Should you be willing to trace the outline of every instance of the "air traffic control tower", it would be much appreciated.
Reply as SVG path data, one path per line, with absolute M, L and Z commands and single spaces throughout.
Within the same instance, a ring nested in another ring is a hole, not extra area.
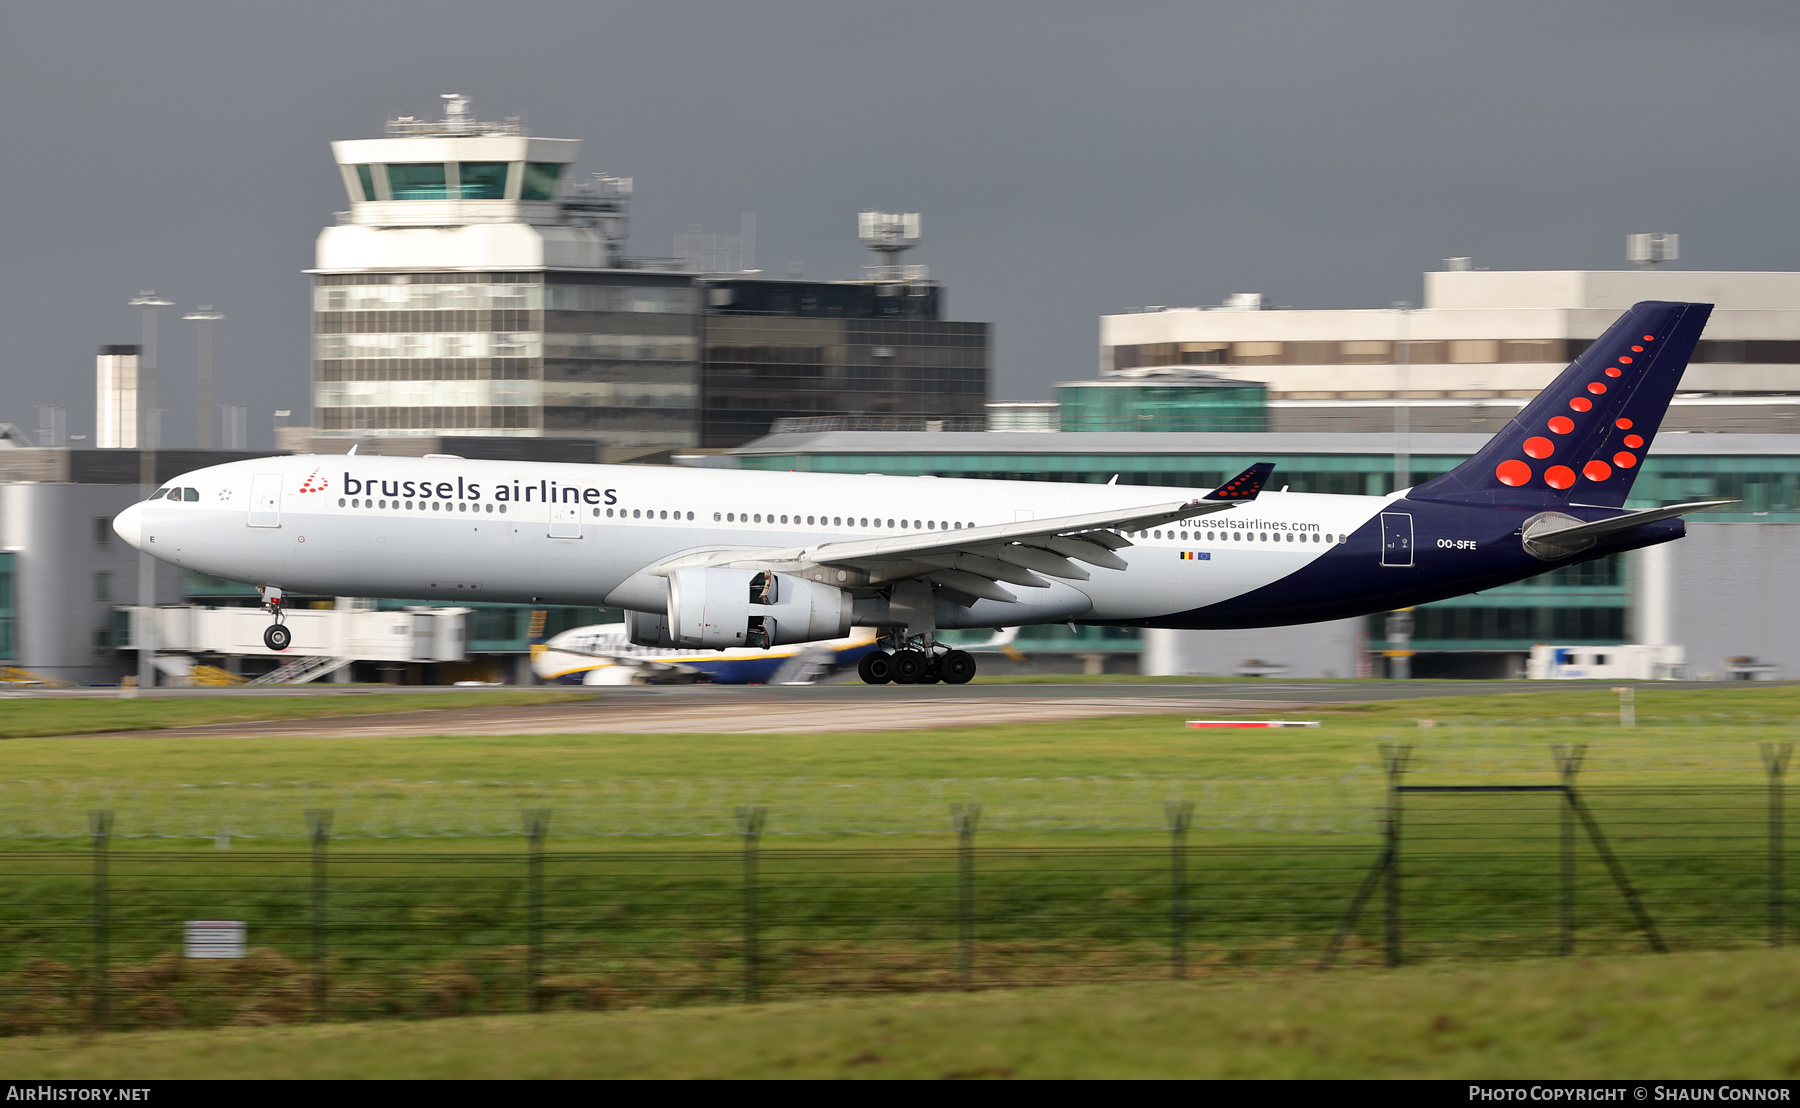
M 699 442 L 699 308 L 692 275 L 647 262 L 626 263 L 622 251 L 631 179 L 595 174 L 578 183 L 570 180 L 580 141 L 531 136 L 517 119 L 478 122 L 464 96 L 448 95 L 442 120 L 390 119 L 385 137 L 332 143 L 350 205 L 317 239 L 313 294 L 313 434 L 338 438 L 493 436 L 587 438 L 609 446 L 692 446 Z

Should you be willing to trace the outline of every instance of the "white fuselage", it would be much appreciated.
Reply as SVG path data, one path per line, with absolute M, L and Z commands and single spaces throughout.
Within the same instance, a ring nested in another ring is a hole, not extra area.
M 120 516 L 120 533 L 164 561 L 225 579 L 327 595 L 612 606 L 644 612 L 666 611 L 666 579 L 646 571 L 675 555 L 713 550 L 785 548 L 1050 518 L 1191 499 L 1207 490 L 1098 485 L 349 455 L 275 457 L 210 466 L 169 482 L 172 488 L 196 490 L 193 499 L 152 498 Z M 1208 516 L 1129 536 L 1131 544 L 1117 551 L 1126 569 L 1093 568 L 1088 580 L 1056 580 L 1047 588 L 1017 588 L 1018 601 L 939 606 L 939 627 L 984 627 L 1065 621 L 1132 622 L 1202 608 L 1263 587 L 1305 568 L 1374 518 L 1394 498 L 1267 492 Z

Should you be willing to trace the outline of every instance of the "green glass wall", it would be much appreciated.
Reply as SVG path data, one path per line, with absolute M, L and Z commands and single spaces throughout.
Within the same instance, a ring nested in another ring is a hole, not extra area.
M 1125 383 L 1067 383 L 1056 388 L 1062 432 L 1267 432 L 1266 388 L 1259 384 L 1228 385 Z
M 16 621 L 14 575 L 14 557 L 12 553 L 0 552 L 0 659 L 13 659 L 16 655 Z

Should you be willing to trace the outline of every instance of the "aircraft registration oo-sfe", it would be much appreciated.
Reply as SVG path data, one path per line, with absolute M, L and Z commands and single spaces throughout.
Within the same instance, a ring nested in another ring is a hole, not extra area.
M 114 520 L 122 538 L 180 567 L 258 586 L 274 621 L 264 639 L 275 650 L 292 641 L 280 621 L 284 593 L 595 605 L 627 609 L 632 642 L 654 648 L 765 648 L 846 636 L 853 626 L 878 628 L 881 649 L 865 654 L 858 671 L 870 683 L 967 682 L 975 659 L 937 643 L 938 630 L 1057 623 L 1203 629 L 1312 623 L 1421 604 L 1524 579 L 1552 568 L 1681 538 L 1684 515 L 1728 500 L 1626 512 L 1622 507 L 1709 316 L 1712 305 L 1645 301 L 1631 308 L 1473 457 L 1441 477 L 1383 497 L 1263 491 L 1274 466 L 1261 462 L 1213 491 L 1101 485 L 464 460 L 457 457 L 291 456 L 227 463 L 184 474 Z

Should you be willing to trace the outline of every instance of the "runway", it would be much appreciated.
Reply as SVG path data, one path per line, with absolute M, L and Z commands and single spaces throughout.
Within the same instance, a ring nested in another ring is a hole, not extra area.
M 1393 699 L 1545 691 L 1545 684 L 1526 682 L 1387 682 L 1277 683 L 1250 681 L 1152 684 L 973 684 L 965 686 L 708 686 L 622 687 L 594 690 L 593 698 L 570 703 L 521 707 L 482 707 L 480 689 L 445 690 L 446 695 L 463 694 L 470 702 L 464 707 L 320 719 L 247 722 L 108 734 L 94 737 L 265 737 L 302 736 L 352 738 L 431 736 L 655 733 L 776 734 L 918 730 L 1148 714 L 1223 715 L 1302 711 L 1309 707 Z M 310 695 L 331 695 L 328 686 L 305 690 Z M 377 690 L 340 690 L 353 695 L 380 695 Z

